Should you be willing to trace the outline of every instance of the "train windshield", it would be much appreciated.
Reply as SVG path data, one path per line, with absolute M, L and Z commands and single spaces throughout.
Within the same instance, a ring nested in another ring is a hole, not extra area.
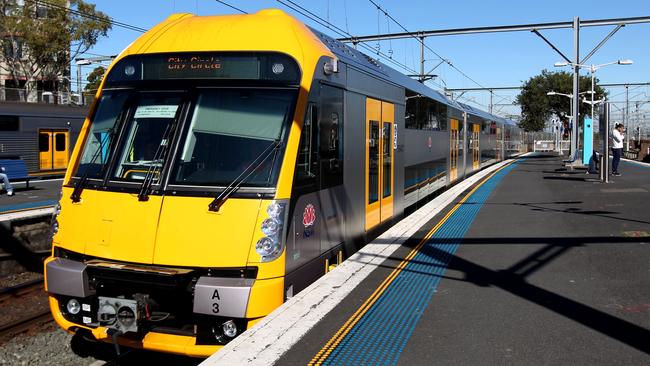
M 277 141 L 282 140 L 291 116 L 296 90 L 284 89 L 237 89 L 220 88 L 216 89 L 200 89 L 175 164 L 170 183 L 175 185 L 194 186 L 226 186 L 238 179 L 244 179 L 241 186 L 258 187 L 270 187 L 275 184 L 280 158 L 276 149 L 268 149 Z M 273 152 L 266 155 L 266 151 Z
M 128 181 L 143 181 L 149 174 L 155 184 L 159 181 L 161 170 L 167 155 L 168 147 L 176 124 L 181 98 L 161 93 L 142 95 L 125 125 L 125 139 L 118 157 L 117 165 L 113 173 L 113 179 Z
M 128 94 L 118 92 L 108 91 L 103 94 L 97 108 L 92 125 L 91 125 L 87 141 L 77 170 L 76 175 L 96 179 L 102 178 L 105 166 L 107 164 L 111 145 L 114 143 L 114 138 L 116 135 L 116 125 L 122 113 Z

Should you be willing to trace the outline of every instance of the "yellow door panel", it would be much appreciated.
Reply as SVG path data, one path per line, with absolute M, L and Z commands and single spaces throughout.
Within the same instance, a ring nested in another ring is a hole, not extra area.
M 450 181 L 456 180 L 458 175 L 458 168 L 459 146 L 459 121 L 456 119 L 451 119 L 450 138 Z
M 39 166 L 40 170 L 52 170 L 52 131 L 40 130 L 39 133 Z
M 251 243 L 255 234 L 261 234 L 260 228 L 256 227 L 261 201 L 257 199 L 245 199 L 231 198 L 227 200 L 218 212 L 212 212 L 207 209 L 213 198 L 197 197 L 177 197 L 171 196 L 164 199 L 155 248 L 154 263 L 161 265 L 213 267 L 246 267 Z
M 68 131 L 54 131 L 52 138 L 51 146 L 53 147 L 52 151 L 53 161 L 53 169 L 63 169 L 67 168 L 69 155 L 68 151 L 69 145 L 69 135 Z
M 380 188 L 381 150 L 380 135 L 381 107 L 381 102 L 373 99 L 367 98 L 366 103 L 366 168 L 365 191 L 366 219 L 365 228 L 367 230 L 377 225 L 380 221 L 381 216 L 380 209 Z
M 160 196 L 151 195 L 148 201 L 138 201 L 137 194 L 128 194 L 87 189 L 83 191 L 82 200 L 78 203 L 72 203 L 69 197 L 72 189 L 66 188 L 61 201 L 62 210 L 58 218 L 61 229 L 54 239 L 55 243 L 60 243 L 66 248 L 73 250 L 83 247 L 83 252 L 87 255 L 121 261 L 152 264 L 153 258 L 155 236 L 162 199 Z
M 382 114 L 381 155 L 381 213 L 380 218 L 382 222 L 392 217 L 393 213 L 393 192 L 394 184 L 393 180 L 394 160 L 393 146 L 394 116 L 394 105 L 390 103 L 382 102 Z

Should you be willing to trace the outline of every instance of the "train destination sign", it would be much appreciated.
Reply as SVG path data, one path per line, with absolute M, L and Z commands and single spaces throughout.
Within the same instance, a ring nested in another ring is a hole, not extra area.
M 155 80 L 174 80 L 185 79 L 206 80 L 223 79 L 285 81 L 295 83 L 299 82 L 300 72 L 296 62 L 287 55 L 275 53 L 227 53 L 200 52 L 194 53 L 155 54 L 132 56 L 128 56 L 121 60 L 111 71 L 107 80 L 107 85 L 136 81 Z
M 239 57 L 235 56 L 227 57 L 221 57 L 217 55 L 206 55 L 198 54 L 196 55 L 176 55 L 163 57 L 155 62 L 148 62 L 144 70 L 145 79 L 168 79 L 191 78 L 221 78 L 244 79 L 259 79 L 260 73 L 260 60 L 255 57 Z

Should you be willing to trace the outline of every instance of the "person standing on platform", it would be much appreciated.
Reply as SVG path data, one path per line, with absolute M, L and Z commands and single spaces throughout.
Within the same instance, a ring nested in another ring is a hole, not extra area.
M 614 129 L 612 133 L 612 138 L 613 142 L 612 147 L 613 158 L 612 163 L 612 175 L 617 176 L 621 175 L 618 169 L 622 153 L 623 148 L 624 134 L 624 127 L 622 123 L 616 123 Z
M 3 183 L 8 196 L 13 196 L 13 188 L 8 178 L 7 174 L 3 173 L 5 172 L 5 168 L 4 167 L 0 167 L 0 181 L 1 179 Z

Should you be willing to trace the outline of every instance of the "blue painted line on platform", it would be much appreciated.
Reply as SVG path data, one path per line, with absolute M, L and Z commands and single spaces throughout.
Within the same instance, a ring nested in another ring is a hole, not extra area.
M 45 200 L 43 201 L 33 202 L 29 202 L 11 205 L 6 205 L 0 206 L 0 214 L 3 214 L 11 212 L 20 211 L 31 209 L 47 207 L 55 206 L 58 202 L 55 200 Z
M 650 169 L 650 164 L 641 162 L 631 161 L 623 161 L 622 159 L 621 164 L 622 164 L 630 166 L 641 167 L 641 168 Z
M 418 321 L 428 305 L 439 283 L 465 234 L 488 197 L 504 177 L 518 164 L 519 160 L 498 172 L 474 192 L 433 235 L 397 276 L 380 297 L 355 325 L 323 362 L 322 365 L 395 365 L 413 332 Z

